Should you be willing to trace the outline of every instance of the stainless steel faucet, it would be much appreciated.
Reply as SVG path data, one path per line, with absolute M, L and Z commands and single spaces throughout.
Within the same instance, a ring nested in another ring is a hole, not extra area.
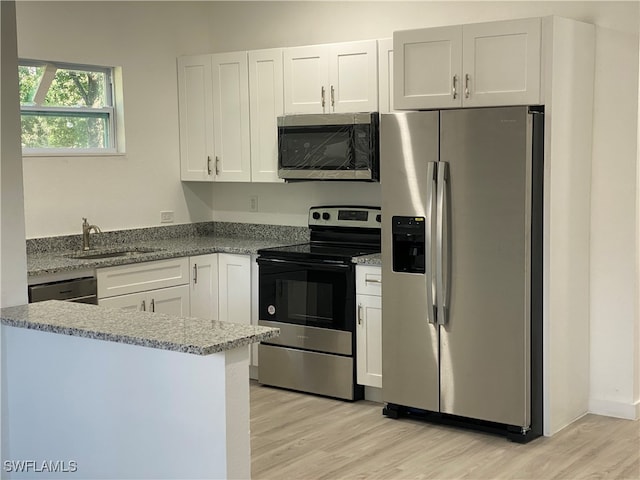
M 102 233 L 100 228 L 96 225 L 90 225 L 87 220 L 88 219 L 83 217 L 82 232 L 82 247 L 83 251 L 90 250 L 90 236 L 91 230 L 97 233 Z

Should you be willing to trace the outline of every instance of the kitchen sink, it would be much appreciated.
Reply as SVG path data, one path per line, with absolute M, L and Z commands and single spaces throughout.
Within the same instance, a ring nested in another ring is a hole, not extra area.
M 142 254 L 151 253 L 158 251 L 158 249 L 144 248 L 123 248 L 121 249 L 111 249 L 93 250 L 77 252 L 72 254 L 64 255 L 68 258 L 85 260 L 96 259 L 103 259 L 121 257 L 134 256 Z

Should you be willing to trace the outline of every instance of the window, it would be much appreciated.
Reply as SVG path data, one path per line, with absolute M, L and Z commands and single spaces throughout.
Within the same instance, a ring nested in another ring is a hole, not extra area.
M 28 60 L 19 60 L 19 71 L 22 139 L 23 153 L 81 153 L 116 152 L 114 100 L 113 96 L 113 69 L 109 67 L 78 65 Z

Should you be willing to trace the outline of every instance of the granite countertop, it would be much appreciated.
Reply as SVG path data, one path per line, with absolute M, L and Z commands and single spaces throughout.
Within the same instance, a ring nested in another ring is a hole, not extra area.
M 225 224 L 216 231 L 202 227 L 180 226 L 171 231 L 169 237 L 154 237 L 160 229 L 142 229 L 134 231 L 109 232 L 105 235 L 91 237 L 97 245 L 88 252 L 82 252 L 77 248 L 80 244 L 79 236 L 73 236 L 33 240 L 27 251 L 27 269 L 29 278 L 63 275 L 70 277 L 76 272 L 85 272 L 92 269 L 151 261 L 216 253 L 243 254 L 247 255 L 256 254 L 259 249 L 308 242 L 308 229 L 299 227 L 255 225 Z M 133 251 L 137 253 L 100 259 L 72 258 L 72 256 L 98 252 L 109 253 L 123 250 Z M 373 254 L 353 258 L 354 264 L 381 265 L 381 254 Z
M 353 257 L 353 263 L 364 265 L 381 266 L 382 264 L 381 253 L 377 253 L 375 254 L 366 255 L 355 257 Z
M 278 336 L 280 329 L 184 317 L 175 317 L 158 313 L 140 312 L 133 312 L 93 305 L 52 300 L 38 303 L 0 309 L 0 318 L 3 325 L 31 329 L 60 334 L 141 346 L 199 355 L 207 355 L 244 346 Z
M 305 240 L 284 236 L 280 238 L 264 237 L 239 237 L 209 234 L 200 236 L 189 235 L 181 237 L 158 239 L 150 239 L 119 242 L 91 249 L 90 253 L 105 252 L 111 252 L 125 249 L 139 252 L 132 255 L 127 255 L 98 259 L 77 259 L 70 256 L 86 253 L 76 249 L 50 249 L 28 252 L 27 259 L 27 268 L 29 277 L 60 274 L 90 269 L 158 260 L 215 253 L 247 254 L 256 254 L 258 249 L 270 247 L 287 245 L 293 243 L 301 243 Z

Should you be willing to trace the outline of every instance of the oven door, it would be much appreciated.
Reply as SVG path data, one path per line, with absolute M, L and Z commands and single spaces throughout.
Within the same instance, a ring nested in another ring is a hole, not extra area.
M 315 328 L 353 332 L 355 324 L 355 270 L 353 264 L 332 264 L 259 258 L 259 320 L 275 322 Z

